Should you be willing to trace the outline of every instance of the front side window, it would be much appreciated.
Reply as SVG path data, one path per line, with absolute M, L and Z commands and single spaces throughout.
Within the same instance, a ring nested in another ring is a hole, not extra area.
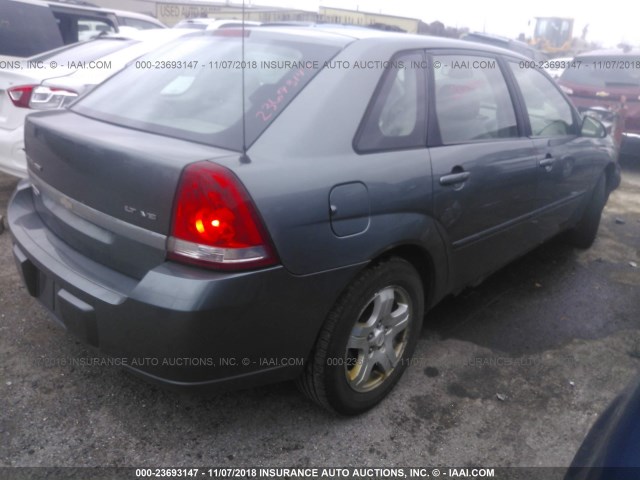
M 433 58 L 435 86 L 435 105 L 442 143 L 447 144 L 465 143 L 490 139 L 517 137 L 518 131 L 515 113 L 507 85 L 497 61 L 489 57 L 462 55 L 438 55 Z
M 408 53 L 394 57 L 384 74 L 366 113 L 356 138 L 355 147 L 358 152 L 366 152 L 399 149 L 426 147 L 426 130 L 425 121 L 426 111 L 424 69 L 421 68 L 422 58 L 422 53 Z
M 533 137 L 550 137 L 570 135 L 575 129 L 573 116 L 571 107 L 562 95 L 555 84 L 540 72 L 534 69 L 520 67 L 519 63 L 509 62 L 510 65 L 523 96 Z

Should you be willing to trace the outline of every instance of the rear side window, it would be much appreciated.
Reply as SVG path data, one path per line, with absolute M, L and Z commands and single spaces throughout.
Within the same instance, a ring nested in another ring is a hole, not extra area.
M 384 73 L 380 84 L 375 93 L 355 140 L 355 149 L 359 152 L 366 152 L 396 149 L 417 148 L 426 146 L 426 127 L 425 122 L 426 110 L 424 69 L 420 68 L 422 57 L 422 53 L 407 53 L 395 57 L 390 63 L 390 67 Z
M 461 55 L 442 55 L 434 57 L 435 100 L 436 112 L 442 143 L 447 144 L 464 143 L 489 139 L 517 137 L 519 135 L 514 108 L 505 79 L 496 59 L 488 57 Z
M 303 41 L 282 40 L 246 31 L 243 63 L 241 31 L 227 30 L 228 34 L 210 34 L 180 39 L 153 53 L 134 62 L 126 69 L 88 94 L 72 108 L 79 113 L 98 119 L 146 131 L 204 143 L 240 152 L 243 147 L 243 128 L 246 128 L 246 146 L 250 145 L 286 107 L 330 58 L 339 51 L 339 46 Z
M 534 69 L 520 67 L 519 63 L 509 62 L 523 96 L 533 136 L 538 137 L 548 137 L 571 135 L 575 129 L 572 111 L 570 105 L 560 92 L 554 82 L 550 80 L 540 72 Z
M 4 55 L 20 57 L 28 57 L 44 51 L 59 47 L 64 44 L 63 39 L 52 11 L 44 6 L 6 0 L 1 0 L 0 5 L 0 55 Z

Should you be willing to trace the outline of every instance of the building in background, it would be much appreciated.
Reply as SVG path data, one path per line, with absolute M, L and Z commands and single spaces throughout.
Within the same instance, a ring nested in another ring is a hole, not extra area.
M 318 11 L 311 11 L 274 7 L 245 5 L 245 20 L 264 22 L 297 22 L 332 23 L 355 25 L 378 28 L 386 30 L 401 31 L 412 33 L 426 33 L 428 26 L 419 19 L 330 7 L 320 7 Z M 180 1 L 166 0 L 92 0 L 100 6 L 107 8 L 133 11 L 153 16 L 168 26 L 173 26 L 182 19 L 195 18 L 242 19 L 242 7 L 239 3 L 221 2 L 205 2 L 184 0 Z
M 394 16 L 378 13 L 365 12 L 357 10 L 352 10 L 330 7 L 319 7 L 318 22 L 334 23 L 373 27 L 388 30 L 402 31 L 410 33 L 421 33 L 421 26 L 425 25 L 421 20 L 407 17 Z

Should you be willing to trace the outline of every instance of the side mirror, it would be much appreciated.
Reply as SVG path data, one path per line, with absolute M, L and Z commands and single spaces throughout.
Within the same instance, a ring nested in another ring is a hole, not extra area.
M 585 115 L 583 118 L 582 127 L 581 125 L 580 135 L 586 137 L 599 138 L 603 138 L 607 136 L 607 132 L 606 128 L 601 121 L 589 115 Z

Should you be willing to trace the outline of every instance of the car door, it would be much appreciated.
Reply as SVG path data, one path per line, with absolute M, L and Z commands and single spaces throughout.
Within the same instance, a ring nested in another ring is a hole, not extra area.
M 453 288 L 458 289 L 481 278 L 533 246 L 531 218 L 535 205 L 537 167 L 537 159 L 532 140 L 526 137 L 500 63 L 496 57 L 476 53 L 438 53 L 432 55 L 431 116 L 429 140 L 433 172 L 434 214 L 442 227 L 451 249 Z
M 537 234 L 541 241 L 547 239 L 563 229 L 578 207 L 580 202 L 593 184 L 599 163 L 599 155 L 592 145 L 579 136 L 580 124 L 579 119 L 574 110 L 559 90 L 555 83 L 538 70 L 524 67 L 528 62 L 509 61 L 509 66 L 521 93 L 531 137 L 535 145 L 538 168 L 537 173 L 536 214 Z

